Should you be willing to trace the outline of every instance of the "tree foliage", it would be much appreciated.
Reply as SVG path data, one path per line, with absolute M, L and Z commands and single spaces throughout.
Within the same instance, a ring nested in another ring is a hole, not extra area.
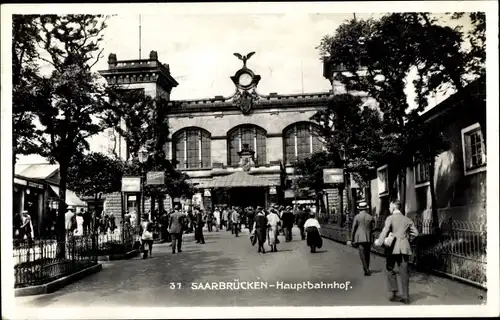
M 375 144 L 377 150 L 382 151 L 378 160 L 390 164 L 390 174 L 395 172 L 398 179 L 397 184 L 404 200 L 406 168 L 413 165 L 415 150 L 422 147 L 426 150 L 425 157 L 433 160 L 442 143 L 440 132 L 435 130 L 427 131 L 419 119 L 420 114 L 428 108 L 428 98 L 446 85 L 450 85 L 459 91 L 463 89 L 471 75 L 481 63 L 481 28 L 484 17 L 477 15 L 477 27 L 474 31 L 478 38 L 476 51 L 466 51 L 463 46 L 464 34 L 461 30 L 442 25 L 438 20 L 427 13 L 390 13 L 378 19 L 359 20 L 353 19 L 339 26 L 333 36 L 325 36 L 319 46 L 321 58 L 337 66 L 342 66 L 346 72 L 335 72 L 334 81 L 340 81 L 349 92 L 362 92 L 374 99 L 383 119 L 380 135 L 381 145 Z M 410 106 L 407 92 L 407 83 L 411 74 L 416 74 L 413 81 L 415 92 L 415 104 Z M 350 130 L 342 139 L 345 144 L 353 140 L 358 133 Z M 436 145 L 425 149 L 430 142 Z M 347 120 L 348 125 L 354 124 Z
M 12 99 L 13 143 L 13 163 L 15 164 L 18 154 L 29 154 L 36 151 L 36 146 L 33 141 L 35 134 L 35 126 L 33 122 L 34 117 L 33 113 L 35 106 L 33 102 L 36 98 L 36 85 L 39 78 L 38 73 L 38 66 L 36 62 L 39 55 L 37 49 L 37 43 L 40 41 L 38 17 L 33 15 L 13 15 L 12 20 Z
M 107 89 L 99 83 L 97 75 L 90 70 L 92 64 L 99 60 L 102 50 L 99 46 L 102 39 L 102 32 L 106 26 L 105 17 L 97 15 L 40 15 L 34 17 L 39 29 L 37 43 L 42 52 L 38 57 L 49 65 L 52 71 L 48 77 L 39 77 L 35 87 L 35 98 L 31 102 L 34 107 L 32 111 L 33 117 L 38 123 L 35 133 L 36 152 L 52 161 L 57 162 L 60 168 L 60 190 L 59 195 L 60 201 L 57 228 L 59 237 L 64 240 L 64 214 L 66 207 L 65 203 L 68 173 L 70 161 L 75 154 L 81 153 L 89 147 L 86 138 L 101 132 L 106 126 L 104 120 L 111 110 L 110 105 L 107 101 Z
M 193 190 L 187 174 L 177 171 L 171 161 L 166 158 L 165 147 L 168 140 L 169 130 L 167 114 L 167 100 L 162 97 L 152 97 L 145 94 L 143 90 L 115 90 L 112 98 L 115 110 L 115 114 L 110 123 L 125 140 L 131 157 L 125 169 L 128 175 L 143 175 L 142 171 L 165 171 L 165 184 L 161 186 L 145 186 L 145 195 L 157 195 L 166 193 L 173 197 L 192 196 Z M 149 157 L 145 165 L 138 162 L 138 152 L 143 146 L 149 151 Z
M 294 190 L 300 194 L 301 190 L 308 189 L 313 191 L 318 195 L 325 187 L 323 176 L 323 169 L 335 167 L 335 162 L 328 153 L 323 151 L 315 153 L 309 157 L 297 162 L 294 167 L 295 169 L 295 173 L 298 177 L 295 181 Z
M 112 158 L 100 153 L 96 153 L 92 152 L 87 154 L 76 154 L 71 160 L 68 172 L 68 187 L 81 195 L 88 197 L 98 197 L 99 194 L 104 194 L 121 191 L 121 178 L 125 171 L 125 162 Z
M 383 140 L 381 140 L 383 126 L 380 111 L 373 107 L 366 105 L 361 97 L 348 94 L 335 95 L 329 102 L 326 108 L 318 111 L 312 118 L 320 124 L 319 135 L 323 137 L 326 146 L 330 156 L 339 167 L 346 167 L 347 171 L 352 172 L 360 185 L 365 185 L 369 178 L 370 174 L 380 161 L 382 156 Z

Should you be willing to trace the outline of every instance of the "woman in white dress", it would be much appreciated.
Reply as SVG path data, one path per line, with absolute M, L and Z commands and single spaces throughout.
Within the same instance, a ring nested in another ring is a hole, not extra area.
M 280 219 L 275 209 L 271 209 L 270 212 L 267 217 L 268 223 L 268 241 L 269 245 L 271 248 L 271 252 L 277 252 L 276 243 L 277 245 L 278 226 Z
M 79 212 L 76 217 L 76 222 L 77 226 L 75 230 L 74 231 L 74 235 L 77 236 L 83 236 L 84 228 L 83 229 L 84 219 L 81 212 Z

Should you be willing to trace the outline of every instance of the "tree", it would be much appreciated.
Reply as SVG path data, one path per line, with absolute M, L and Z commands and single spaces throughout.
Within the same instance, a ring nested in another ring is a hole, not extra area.
M 110 123 L 126 141 L 128 150 L 131 155 L 127 170 L 127 174 L 142 175 L 142 171 L 165 171 L 165 184 L 162 186 L 146 186 L 144 194 L 153 198 L 168 193 L 172 198 L 184 196 L 192 196 L 193 190 L 187 174 L 175 170 L 174 166 L 167 158 L 165 152 L 165 146 L 168 140 L 169 130 L 167 114 L 167 100 L 162 97 L 151 97 L 145 94 L 143 90 L 116 90 L 113 99 L 115 107 L 115 114 Z M 150 152 L 150 156 L 145 164 L 139 163 L 137 157 L 138 152 L 141 147 L 145 147 Z
M 467 58 L 462 49 L 463 35 L 457 30 L 437 24 L 428 14 L 404 13 L 391 13 L 378 20 L 352 20 L 338 27 L 335 35 L 324 37 L 319 47 L 323 59 L 327 59 L 335 65 L 342 65 L 349 71 L 345 73 L 336 73 L 335 79 L 343 83 L 348 91 L 364 92 L 376 101 L 383 118 L 382 143 L 383 156 L 391 169 L 389 173 L 396 185 L 390 187 L 390 198 L 396 198 L 394 191 L 399 189 L 399 197 L 404 203 L 406 186 L 406 168 L 413 165 L 413 155 L 407 148 L 410 137 L 406 129 L 426 109 L 428 95 L 434 92 L 443 85 L 450 82 L 457 88 L 462 88 L 465 81 Z M 409 106 L 406 91 L 408 76 L 413 70 L 418 74 L 414 83 L 416 91 L 416 106 Z
M 36 95 L 36 85 L 39 78 L 36 61 L 38 57 L 37 44 L 40 40 L 39 31 L 39 21 L 37 16 L 31 15 L 13 15 L 12 20 L 12 94 L 13 148 L 13 166 L 15 166 L 18 154 L 29 154 L 36 150 L 36 145 L 34 144 L 35 126 L 33 123 L 33 113 L 35 105 Z
M 105 17 L 98 15 L 43 15 L 39 17 L 41 32 L 40 45 L 49 58 L 41 58 L 52 67 L 52 72 L 48 78 L 42 78 L 37 88 L 38 98 L 34 114 L 40 125 L 36 132 L 36 139 L 38 147 L 38 153 L 59 164 L 60 170 L 59 198 L 60 203 L 56 227 L 59 240 L 64 243 L 65 239 L 64 216 L 66 208 L 66 192 L 70 162 L 75 154 L 81 153 L 89 147 L 85 139 L 100 132 L 105 128 L 104 120 L 110 110 L 110 106 L 106 98 L 106 89 L 98 81 L 97 75 L 89 69 L 100 59 L 102 50 L 98 48 L 102 38 L 102 32 L 106 26 Z M 63 244 L 58 254 L 64 255 Z
M 367 187 L 373 171 L 376 167 L 382 156 L 382 150 L 383 140 L 382 129 L 383 125 L 380 111 L 372 106 L 366 105 L 361 97 L 349 94 L 335 95 L 328 103 L 327 108 L 320 110 L 311 118 L 320 124 L 319 130 L 319 134 L 323 139 L 331 157 L 338 167 L 344 167 L 348 173 L 352 173 L 355 180 L 362 187 Z
M 116 159 L 111 158 L 103 154 L 94 152 L 87 154 L 77 154 L 71 159 L 68 171 L 68 187 L 83 196 L 96 198 L 101 194 L 105 194 L 120 191 L 121 187 L 121 178 L 125 170 L 124 163 Z
M 295 165 L 295 173 L 299 176 L 295 181 L 294 187 L 296 194 L 310 193 L 308 191 L 313 191 L 316 197 L 316 203 L 321 204 L 322 202 L 321 197 L 322 193 L 325 188 L 325 184 L 323 178 L 323 169 L 328 168 L 335 167 L 335 164 L 331 156 L 325 151 L 315 153 L 309 157 L 297 162 Z

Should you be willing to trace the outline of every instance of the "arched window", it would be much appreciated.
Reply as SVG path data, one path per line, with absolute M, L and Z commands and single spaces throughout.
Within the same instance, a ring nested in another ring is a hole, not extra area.
M 184 128 L 173 135 L 173 152 L 174 160 L 178 160 L 177 168 L 181 169 L 196 168 L 209 168 L 211 165 L 211 136 L 209 132 L 200 128 Z
M 266 164 L 266 131 L 258 126 L 252 125 L 242 125 L 231 130 L 228 134 L 228 165 L 237 165 L 240 159 L 238 153 L 242 148 L 244 144 L 248 144 L 249 148 L 255 152 L 254 156 L 256 164 Z
M 317 125 L 312 123 L 304 122 L 293 124 L 285 129 L 283 133 L 284 149 L 284 162 L 287 164 L 293 163 L 304 159 L 319 151 L 323 150 L 323 144 L 317 134 Z

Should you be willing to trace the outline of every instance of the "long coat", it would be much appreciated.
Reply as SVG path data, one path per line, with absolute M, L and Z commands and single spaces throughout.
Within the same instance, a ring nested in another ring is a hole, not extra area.
M 170 217 L 170 223 L 169 221 L 170 228 L 169 232 L 173 234 L 177 234 L 182 232 L 183 228 L 182 227 L 181 219 L 183 219 L 185 218 L 183 214 L 177 211 L 177 212 L 172 213 Z
M 398 254 L 411 255 L 412 253 L 410 242 L 410 238 L 418 237 L 418 231 L 411 219 L 405 216 L 399 211 L 395 211 L 392 215 L 387 217 L 385 221 L 385 225 L 382 231 L 379 236 L 378 240 L 382 243 L 389 233 L 392 232 L 395 238 L 394 242 L 392 245 L 392 254 Z
M 352 243 L 364 243 L 372 241 L 372 232 L 374 228 L 374 219 L 371 215 L 364 211 L 358 213 L 354 218 L 351 234 Z

